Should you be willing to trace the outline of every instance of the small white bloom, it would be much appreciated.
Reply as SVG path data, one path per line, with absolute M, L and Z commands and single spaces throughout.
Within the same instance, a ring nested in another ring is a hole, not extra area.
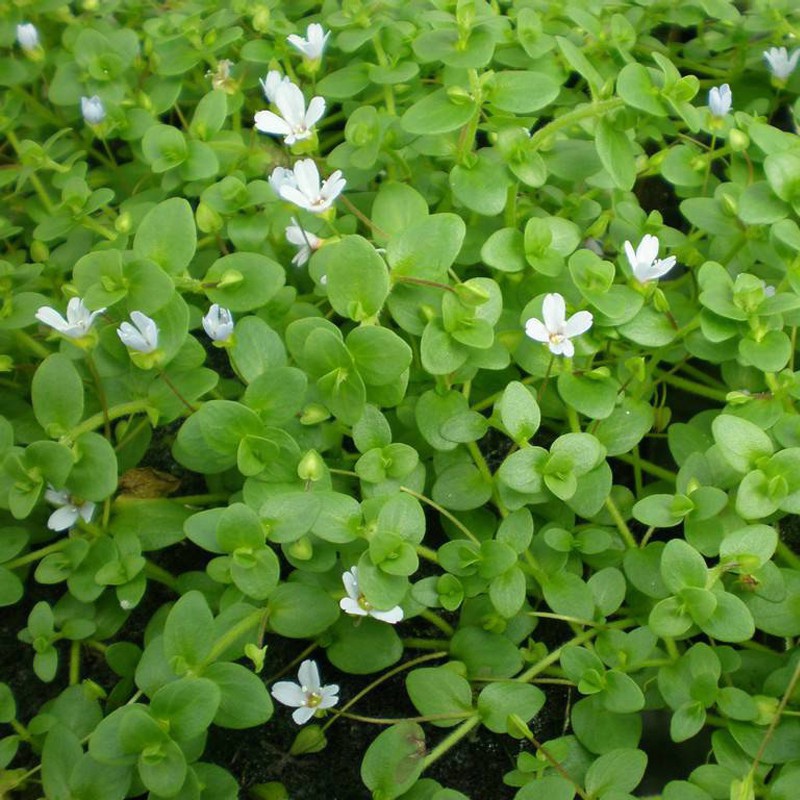
M 47 525 L 51 530 L 60 531 L 72 528 L 80 517 L 89 523 L 95 509 L 95 502 L 85 501 L 79 505 L 75 503 L 67 491 L 63 490 L 57 491 L 51 485 L 45 492 L 45 500 L 59 507 L 50 515 Z
M 234 326 L 233 318 L 231 312 L 226 308 L 222 307 L 215 303 L 211 305 L 209 311 L 202 319 L 202 325 L 207 335 L 214 341 L 223 342 L 229 339 L 233 332 Z
M 73 339 L 78 339 L 87 335 L 96 317 L 104 312 L 105 308 L 90 312 L 80 298 L 74 296 L 67 304 L 66 319 L 54 309 L 48 306 L 41 306 L 35 314 L 35 318 L 67 337 Z
M 795 49 L 790 57 L 786 47 L 774 47 L 762 53 L 774 77 L 781 80 L 786 80 L 794 71 L 800 59 L 800 48 Z
M 141 353 L 152 353 L 157 349 L 159 331 L 155 321 L 139 311 L 132 311 L 130 316 L 134 324 L 132 325 L 126 321 L 121 323 L 117 331 L 119 337 L 126 346 Z
M 261 85 L 266 99 L 270 102 L 274 102 L 277 89 L 283 84 L 291 83 L 289 76 L 282 76 L 280 72 L 276 70 L 270 70 L 264 79 L 258 79 Z
M 732 106 L 732 93 L 728 84 L 726 83 L 718 87 L 712 87 L 709 92 L 708 99 L 708 104 L 711 114 L 716 117 L 722 118 L 728 114 Z
M 538 342 L 546 343 L 552 354 L 570 357 L 574 356 L 574 346 L 571 339 L 586 332 L 592 326 L 593 316 L 589 311 L 579 311 L 566 320 L 566 309 L 564 297 L 558 293 L 552 293 L 545 296 L 542 307 L 543 322 L 533 317 L 527 321 L 525 325 L 526 335 Z
M 81 96 L 81 109 L 84 120 L 90 125 L 98 125 L 105 119 L 106 115 L 104 104 L 98 95 L 95 95 L 90 98 L 85 96 Z
M 286 146 L 310 138 L 313 134 L 313 126 L 321 119 L 325 112 L 325 100 L 319 96 L 313 96 L 306 111 L 305 99 L 299 87 L 290 82 L 280 83 L 275 92 L 274 102 L 281 114 L 279 115 L 269 110 L 263 110 L 256 113 L 254 119 L 256 129 L 263 133 L 283 136 Z
M 330 208 L 335 200 L 345 187 L 346 181 L 342 176 L 341 170 L 336 170 L 320 187 L 320 176 L 316 165 L 313 159 L 303 159 L 295 163 L 293 170 L 294 185 L 290 182 L 284 179 L 280 185 L 279 190 L 280 197 L 312 213 L 321 213 Z
M 288 681 L 281 681 L 272 686 L 271 695 L 282 704 L 296 708 L 292 715 L 293 720 L 299 725 L 305 724 L 313 717 L 318 709 L 326 709 L 335 706 L 338 702 L 339 685 L 321 686 L 319 673 L 316 663 L 312 660 L 304 660 L 299 667 L 298 676 L 299 684 Z
M 309 260 L 313 252 L 320 247 L 324 240 L 303 228 L 295 217 L 291 217 L 291 224 L 286 228 L 285 235 L 288 241 L 299 248 L 292 260 L 292 264 L 299 267 L 305 265 Z
M 658 279 L 672 269 L 676 263 L 674 255 L 664 259 L 658 259 L 659 241 L 656 236 L 647 234 L 642 240 L 635 251 L 630 241 L 624 243 L 625 252 L 634 276 L 641 284 L 648 281 Z
M 231 80 L 231 69 L 234 65 L 232 61 L 228 59 L 221 59 L 218 63 L 215 71 L 206 73 L 207 77 L 211 77 L 212 87 L 216 89 L 226 90 Z
M 268 179 L 270 185 L 279 197 L 281 194 L 281 188 L 285 185 L 297 188 L 297 182 L 293 171 L 284 167 L 279 166 L 274 168 Z
M 387 611 L 375 610 L 360 591 L 357 576 L 357 567 L 343 573 L 342 580 L 348 596 L 341 599 L 339 605 L 346 613 L 355 616 L 370 616 L 380 621 L 395 624 L 401 621 L 404 615 L 402 608 L 398 605 Z
M 307 28 L 305 39 L 296 34 L 293 34 L 287 37 L 287 41 L 304 55 L 308 59 L 313 61 L 321 59 L 330 32 L 325 32 L 323 27 L 318 23 L 312 23 Z
M 27 52 L 35 50 L 39 45 L 39 36 L 37 28 L 31 23 L 24 23 L 16 25 L 16 39 L 22 49 Z

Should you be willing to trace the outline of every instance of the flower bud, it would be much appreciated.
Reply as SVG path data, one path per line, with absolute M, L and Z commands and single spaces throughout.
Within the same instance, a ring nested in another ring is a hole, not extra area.
M 40 263 L 46 262 L 50 256 L 50 251 L 47 245 L 43 241 L 35 240 L 31 243 L 30 250 L 30 256 L 33 261 Z
M 125 211 L 118 216 L 114 223 L 115 230 L 122 234 L 128 234 L 132 228 L 132 218 L 130 212 Z
M 736 128 L 729 130 L 728 139 L 731 149 L 735 152 L 740 152 L 748 148 L 750 144 L 750 138 L 746 133 Z
M 304 425 L 313 425 L 321 423 L 330 417 L 329 411 L 321 404 L 313 403 L 308 405 L 302 410 L 300 418 L 300 423 Z
M 325 473 L 325 466 L 324 461 L 318 452 L 312 449 L 307 452 L 300 461 L 297 467 L 297 475 L 301 480 L 315 482 L 321 480 Z

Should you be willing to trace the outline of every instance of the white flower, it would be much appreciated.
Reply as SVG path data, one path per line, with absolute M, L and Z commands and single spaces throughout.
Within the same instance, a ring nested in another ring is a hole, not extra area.
M 206 333 L 212 340 L 222 342 L 228 340 L 233 332 L 234 324 L 231 311 L 215 303 L 211 305 L 209 311 L 202 319 L 202 324 Z
M 58 491 L 49 486 L 45 493 L 45 500 L 59 507 L 49 517 L 47 525 L 51 530 L 60 531 L 71 528 L 77 521 L 79 517 L 89 522 L 95 510 L 95 503 L 86 500 L 81 505 L 76 504 L 66 490 Z
M 104 312 L 105 308 L 90 312 L 80 298 L 74 297 L 68 302 L 65 320 L 55 309 L 48 306 L 41 306 L 35 314 L 35 318 L 67 337 L 73 339 L 79 339 L 87 335 L 96 317 Z
M 375 610 L 359 590 L 357 574 L 357 567 L 343 573 L 342 580 L 348 596 L 341 599 L 339 605 L 346 613 L 355 616 L 370 616 L 380 621 L 395 624 L 401 621 L 404 615 L 402 609 L 399 605 L 387 611 Z
M 657 237 L 649 234 L 644 236 L 635 252 L 632 245 L 628 240 L 624 244 L 625 252 L 634 276 L 641 284 L 648 281 L 658 279 L 672 269 L 677 259 L 673 256 L 663 259 L 658 259 L 659 241 Z
M 295 163 L 293 170 L 293 184 L 284 178 L 280 184 L 278 191 L 280 197 L 312 213 L 321 213 L 330 208 L 347 183 L 340 170 L 336 170 L 320 187 L 320 176 L 315 162 L 311 159 L 303 159 Z
M 271 693 L 276 700 L 285 705 L 296 708 L 292 715 L 293 720 L 299 725 L 306 723 L 315 715 L 317 709 L 326 709 L 335 706 L 338 702 L 339 685 L 321 686 L 318 668 L 314 660 L 304 660 L 299 667 L 298 674 L 299 685 L 289 681 L 281 681 L 272 686 Z
M 297 188 L 297 182 L 293 171 L 284 167 L 279 166 L 275 168 L 267 180 L 277 195 L 281 195 L 281 188 L 285 185 Z
M 104 104 L 98 95 L 95 95 L 90 98 L 85 96 L 81 96 L 81 109 L 83 117 L 86 123 L 93 125 L 99 124 L 105 119 L 106 115 Z
M 157 349 L 159 331 L 155 321 L 139 311 L 132 311 L 130 316 L 134 324 L 132 325 L 126 321 L 121 323 L 117 331 L 120 339 L 127 347 L 142 353 L 152 353 Z
M 270 70 L 264 79 L 258 79 L 261 85 L 266 99 L 270 102 L 274 102 L 277 89 L 283 84 L 291 83 L 289 76 L 282 76 L 280 72 L 276 70 Z
M 712 87 L 708 96 L 708 105 L 712 115 L 720 118 L 726 116 L 732 107 L 732 93 L 728 84 L 726 83 L 718 87 Z
M 22 49 L 27 52 L 35 50 L 39 45 L 39 36 L 37 28 L 31 23 L 24 23 L 16 25 L 16 39 Z
M 321 59 L 330 32 L 325 32 L 323 27 L 318 23 L 312 23 L 307 28 L 305 39 L 295 34 L 288 36 L 287 41 L 304 55 L 308 59 L 313 61 Z
M 313 135 L 313 126 L 321 119 L 325 112 L 325 100 L 319 96 L 312 97 L 306 111 L 305 99 L 299 87 L 289 81 L 280 83 L 275 92 L 274 102 L 281 114 L 279 115 L 269 110 L 263 110 L 256 113 L 254 119 L 256 129 L 263 133 L 284 136 L 284 142 L 287 146 L 309 138 Z
M 587 311 L 580 311 L 573 315 L 567 321 L 565 301 L 562 295 L 558 293 L 552 293 L 545 296 L 542 307 L 543 322 L 535 318 L 528 319 L 525 325 L 526 335 L 535 340 L 547 344 L 552 354 L 570 357 L 574 356 L 574 346 L 570 340 L 575 337 L 584 333 L 592 326 L 593 315 Z
M 762 53 L 774 77 L 781 80 L 785 80 L 790 76 L 797 66 L 800 55 L 800 48 L 794 50 L 790 58 L 786 47 L 774 47 Z
M 212 86 L 215 89 L 228 90 L 231 79 L 231 69 L 234 65 L 232 61 L 228 59 L 223 59 L 218 62 L 216 70 L 207 72 L 206 76 L 211 78 Z
M 312 233 L 305 230 L 300 224 L 296 218 L 292 217 L 291 224 L 286 228 L 285 235 L 288 241 L 299 248 L 292 260 L 292 264 L 296 266 L 302 266 L 308 262 L 312 253 L 318 249 L 324 241 Z

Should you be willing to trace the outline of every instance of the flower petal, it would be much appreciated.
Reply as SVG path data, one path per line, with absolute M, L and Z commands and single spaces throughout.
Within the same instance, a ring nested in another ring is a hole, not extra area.
M 96 507 L 95 503 L 89 501 L 85 501 L 82 505 L 77 508 L 78 512 L 80 516 L 85 522 L 89 522 L 94 512 Z
M 564 297 L 558 293 L 550 293 L 545 296 L 542 307 L 543 321 L 545 326 L 550 333 L 559 332 L 562 328 L 565 322 L 566 310 Z
M 48 520 L 47 527 L 55 531 L 62 531 L 70 528 L 74 525 L 78 518 L 79 514 L 78 508 L 70 503 L 59 508 L 52 513 Z
M 292 203 L 300 208 L 314 213 L 318 210 L 304 193 L 295 186 L 285 184 L 280 187 L 279 194 L 282 199 Z
M 292 134 L 292 127 L 287 121 L 273 112 L 268 110 L 263 110 L 258 112 L 254 116 L 254 127 L 260 132 L 269 134 L 286 136 Z
M 303 159 L 294 164 L 294 174 L 297 181 L 297 188 L 305 195 L 308 200 L 312 202 L 318 198 L 320 193 L 320 178 L 318 169 L 313 159 Z
M 641 263 L 651 264 L 657 258 L 660 245 L 658 238 L 653 235 L 648 234 L 644 236 L 637 249 L 637 260 Z
M 651 280 L 657 279 L 669 272 L 675 265 L 677 260 L 675 256 L 671 256 L 664 259 L 656 259 L 649 271 Z
M 298 86 L 291 82 L 281 83 L 276 92 L 274 102 L 283 117 L 289 124 L 293 128 L 303 123 L 306 111 L 305 99 L 301 90 Z
M 589 312 L 584 310 L 576 313 L 569 318 L 565 323 L 563 331 L 565 336 L 571 338 L 582 334 L 589 330 L 593 321 L 593 315 Z
M 316 709 L 310 707 L 304 706 L 297 709 L 292 713 L 292 718 L 297 725 L 302 725 L 309 721 L 316 713 Z
M 272 696 L 282 704 L 292 707 L 304 706 L 306 702 L 306 695 L 302 690 L 300 686 L 295 683 L 288 681 L 280 681 L 273 685 L 271 692 Z
M 357 600 L 351 597 L 348 597 L 340 599 L 339 605 L 342 610 L 349 615 L 354 616 L 367 616 L 368 612 L 360 606 Z
M 359 590 L 357 576 L 357 568 L 355 567 L 350 570 L 343 573 L 342 578 L 343 583 L 348 596 L 354 600 L 357 600 L 359 595 Z
M 38 309 L 35 314 L 36 319 L 54 329 L 62 333 L 70 327 L 67 321 L 54 309 L 47 306 L 43 306 Z
M 550 350 L 555 355 L 562 355 L 570 359 L 574 354 L 574 346 L 570 339 L 565 338 L 561 341 L 550 345 Z
M 298 671 L 298 679 L 302 688 L 307 692 L 319 692 L 320 688 L 320 678 L 318 668 L 315 661 L 308 659 L 302 662 Z
M 317 707 L 324 709 L 334 707 L 338 702 L 339 686 L 334 684 L 321 687 L 320 693 L 322 697 Z
M 399 605 L 387 611 L 383 611 L 373 610 L 369 612 L 372 617 L 380 621 L 391 624 L 395 624 L 403 620 L 404 614 L 402 607 Z
M 325 100 L 320 96 L 314 96 L 309 103 L 308 109 L 305 114 L 305 125 L 309 128 L 313 127 L 324 115 L 326 108 Z
M 56 490 L 49 486 L 44 493 L 44 497 L 46 501 L 55 505 L 63 506 L 70 502 L 70 496 L 67 490 Z
M 538 342 L 547 343 L 550 337 L 549 331 L 541 321 L 535 318 L 530 318 L 525 324 L 525 331 L 527 336 Z
M 637 266 L 638 262 L 637 258 L 636 253 L 630 241 L 625 241 L 624 246 L 625 253 L 629 264 L 631 268 L 635 273 Z

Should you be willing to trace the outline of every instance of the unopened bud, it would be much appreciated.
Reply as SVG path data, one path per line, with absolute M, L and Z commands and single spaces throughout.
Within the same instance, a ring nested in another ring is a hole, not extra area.
M 735 152 L 740 152 L 748 148 L 750 144 L 750 138 L 746 133 L 734 127 L 729 133 L 728 138 L 731 149 Z
M 302 480 L 315 482 L 320 480 L 325 475 L 325 466 L 324 461 L 318 452 L 312 449 L 305 454 L 300 461 L 297 468 L 297 475 Z
M 321 404 L 312 403 L 306 406 L 301 413 L 300 420 L 301 424 L 306 425 L 313 425 L 321 423 L 330 417 L 329 411 Z

